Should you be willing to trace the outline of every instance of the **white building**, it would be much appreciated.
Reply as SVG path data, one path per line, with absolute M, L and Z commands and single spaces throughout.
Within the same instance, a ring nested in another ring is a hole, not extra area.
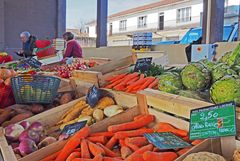
M 200 26 L 201 21 L 201 17 L 203 10 L 203 5 L 202 0 L 161 0 L 158 2 L 147 5 L 131 9 L 108 16 L 108 45 L 131 45 L 132 40 L 130 35 L 134 32 L 146 31 L 150 31 L 154 33 L 153 36 L 155 39 L 155 41 L 166 40 L 177 40 L 181 38 L 185 34 L 188 29 L 192 27 L 196 27 Z M 96 22 L 92 22 L 87 24 L 87 31 L 90 37 L 96 37 Z M 228 6 L 232 5 L 236 5 L 236 0 L 227 0 L 225 2 Z

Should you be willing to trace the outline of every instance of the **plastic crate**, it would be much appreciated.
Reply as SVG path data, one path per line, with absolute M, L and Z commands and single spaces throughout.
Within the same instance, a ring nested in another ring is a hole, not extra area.
M 15 77 L 11 78 L 11 82 L 16 103 L 21 104 L 33 104 L 31 103 L 47 104 L 52 103 L 57 95 L 57 93 L 61 80 L 58 78 L 49 76 L 35 75 L 22 75 Z

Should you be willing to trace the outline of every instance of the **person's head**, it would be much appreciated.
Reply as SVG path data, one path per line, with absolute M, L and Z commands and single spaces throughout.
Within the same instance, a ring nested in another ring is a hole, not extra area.
M 63 39 L 66 41 L 68 41 L 74 39 L 74 35 L 70 32 L 65 32 L 63 35 Z
M 31 35 L 30 32 L 26 31 L 25 31 L 20 34 L 20 38 L 23 43 L 26 43 L 29 39 Z

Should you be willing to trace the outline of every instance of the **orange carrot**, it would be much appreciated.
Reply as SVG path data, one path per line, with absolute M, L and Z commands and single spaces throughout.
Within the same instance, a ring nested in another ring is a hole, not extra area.
M 105 157 L 104 156 L 103 161 L 123 161 L 123 160 L 119 158 Z
M 146 115 L 144 114 L 140 114 L 142 115 L 138 115 L 134 117 L 134 121 L 135 121 L 143 117 L 144 116 Z
M 125 159 L 125 161 L 132 161 L 133 159 L 134 158 L 140 154 L 142 154 L 148 151 L 151 151 L 153 149 L 153 145 L 151 144 L 144 146 L 139 149 L 130 155 L 130 156 Z
M 125 141 L 124 139 L 120 139 L 119 142 L 120 146 L 123 147 L 121 146 L 126 146 Z
M 95 136 L 93 137 L 87 137 L 88 140 L 94 143 L 97 143 L 106 144 L 108 140 L 107 139 L 105 136 Z
M 150 88 L 154 88 L 157 84 L 158 86 L 159 79 L 157 78 L 147 87 Z
M 102 155 L 105 155 L 105 152 L 104 151 L 100 146 L 89 141 L 88 140 L 88 144 L 90 152 L 95 156 L 100 155 L 98 154 Z
M 148 77 L 148 78 L 144 84 L 142 84 L 139 90 L 142 90 L 148 87 L 155 79 L 155 77 Z
M 134 151 L 136 151 L 140 148 L 138 146 L 129 142 L 128 138 L 125 138 L 125 142 L 126 146 L 127 146 L 133 150 Z
M 190 136 L 186 136 L 186 137 L 181 138 L 187 142 L 190 142 L 189 137 Z
M 100 154 L 99 154 L 93 158 L 93 161 L 103 161 L 103 156 Z
M 87 126 L 84 127 L 79 131 L 73 135 L 73 137 L 69 139 L 69 140 L 77 138 L 86 138 L 90 133 L 90 128 Z
M 137 130 L 127 131 L 123 131 L 117 132 L 114 136 L 114 138 L 119 139 L 123 139 L 127 137 L 132 137 L 141 136 L 145 133 L 152 133 L 155 131 L 152 129 L 139 129 Z
M 46 161 L 55 160 L 58 155 L 60 154 L 61 150 L 56 152 L 52 154 L 51 154 L 40 161 Z
M 136 86 L 132 89 L 129 91 L 138 91 L 141 87 L 143 85 L 138 85 Z
M 202 140 L 195 140 L 190 144 L 195 145 L 197 145 L 201 143 L 202 142 L 204 141 Z
M 107 148 L 110 149 L 112 149 L 117 143 L 118 141 L 119 140 L 113 137 L 108 141 L 108 143 L 106 145 Z
M 105 88 L 109 88 L 110 89 L 122 82 L 124 79 L 123 77 L 122 79 L 120 79 L 106 86 L 105 87 Z
M 76 138 L 72 138 L 68 140 L 68 141 L 63 148 L 59 154 L 56 159 L 56 161 L 65 161 L 68 157 L 74 150 L 77 146 L 78 147 L 81 142 L 81 139 Z
M 139 79 L 139 80 L 132 84 L 127 87 L 127 91 L 130 91 L 134 89 L 132 88 L 136 88 L 134 87 L 141 85 L 146 82 L 147 78 L 142 78 L 144 79 Z
M 131 149 L 130 148 L 126 146 L 122 146 L 121 149 L 121 156 L 124 160 L 125 159 L 133 153 Z
M 117 154 L 103 145 L 99 143 L 96 144 L 99 145 L 104 151 L 106 156 L 113 157 L 117 157 Z
M 125 77 L 128 73 L 124 73 L 126 74 L 122 74 L 115 76 L 117 77 L 113 77 L 115 78 L 110 81 L 112 83 L 116 81 Z
M 111 132 L 98 132 L 100 133 L 95 133 L 90 135 L 90 137 L 100 136 L 111 137 L 115 134 Z
M 80 158 L 76 158 L 71 161 L 95 161 L 92 159 Z
M 140 78 L 138 79 L 142 79 L 146 77 L 145 76 L 144 74 L 140 74 Z
M 136 129 L 141 128 L 147 125 L 155 120 L 155 116 L 153 115 L 147 115 L 145 116 L 144 116 L 141 118 L 135 121 L 125 123 L 116 125 L 113 125 L 108 127 L 108 131 L 113 132 L 124 131 L 128 130 L 132 130 Z
M 136 154 L 132 156 L 131 161 L 145 161 L 143 158 L 143 154 Z
M 179 156 L 174 152 L 154 152 L 148 151 L 144 153 L 143 156 L 144 160 L 151 161 L 173 161 Z
M 178 151 L 177 152 L 178 155 L 183 155 L 184 154 L 192 148 L 185 148 L 183 149 L 182 149 Z
M 81 157 L 83 158 L 90 159 L 91 158 L 88 146 L 87 140 L 83 139 L 82 138 L 81 145 Z
M 157 132 L 171 132 L 176 135 L 181 137 L 185 137 L 188 136 L 188 132 L 184 130 L 178 129 L 174 127 L 170 124 L 169 123 L 159 122 L 158 124 L 158 128 Z
M 67 161 L 71 161 L 76 158 L 80 158 L 81 157 L 81 153 L 79 152 L 72 152 L 68 157 L 66 160 Z
M 139 147 L 145 146 L 145 145 L 149 144 L 148 140 L 144 137 L 134 137 L 130 138 L 126 138 L 125 141 L 127 140 L 127 142 L 131 143 Z
M 73 152 L 81 152 L 81 148 L 77 148 L 73 150 L 75 151 Z M 82 141 L 81 140 L 81 142 L 82 142 Z
M 130 81 L 126 84 L 128 85 L 131 85 L 132 84 L 138 80 L 139 80 L 139 77 L 136 77 L 134 78 Z
M 160 150 L 158 148 L 154 147 L 153 150 L 153 152 L 159 152 Z
M 126 88 L 126 86 L 121 84 L 121 83 L 116 86 L 112 88 L 115 90 L 122 91 L 124 91 Z
M 127 75 L 121 83 L 122 85 L 126 85 L 128 82 L 137 77 L 138 77 L 139 73 L 136 72 L 134 73 Z

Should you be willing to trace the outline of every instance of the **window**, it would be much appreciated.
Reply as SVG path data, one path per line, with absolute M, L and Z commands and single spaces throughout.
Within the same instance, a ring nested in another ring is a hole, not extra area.
M 164 13 L 159 13 L 159 24 L 158 29 L 160 30 L 164 30 Z
M 139 17 L 138 20 L 138 28 L 142 28 L 147 27 L 147 16 L 141 16 L 143 17 Z
M 119 29 L 120 31 L 124 31 L 127 30 L 127 20 L 121 20 L 119 24 Z
M 109 30 L 109 35 L 112 36 L 112 31 L 113 27 L 112 23 L 110 23 Z
M 177 23 L 187 22 L 191 21 L 191 7 L 189 7 L 185 8 L 177 9 Z

